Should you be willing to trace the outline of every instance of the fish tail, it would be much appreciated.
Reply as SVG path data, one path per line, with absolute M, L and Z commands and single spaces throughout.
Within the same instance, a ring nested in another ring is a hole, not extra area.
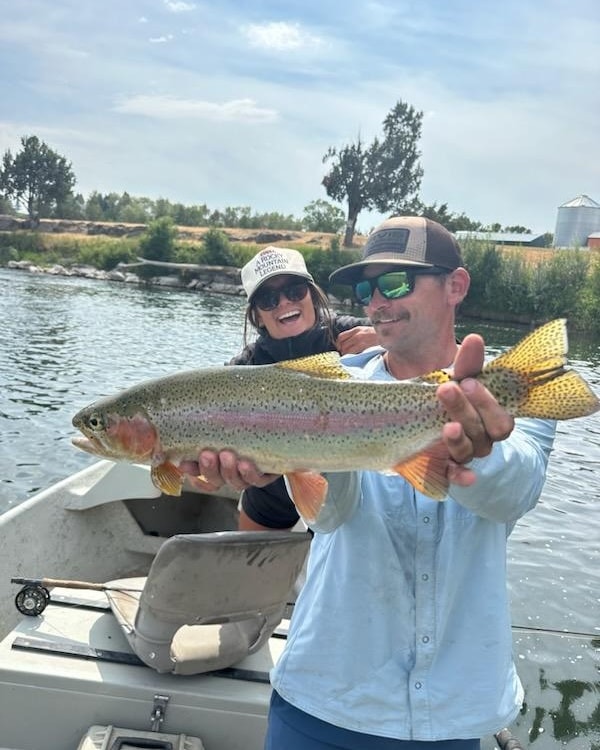
M 498 400 L 515 416 L 566 420 L 589 415 L 600 409 L 600 401 L 583 378 L 574 371 L 566 369 L 568 345 L 566 319 L 556 319 L 535 330 L 514 347 L 485 366 L 481 378 Z

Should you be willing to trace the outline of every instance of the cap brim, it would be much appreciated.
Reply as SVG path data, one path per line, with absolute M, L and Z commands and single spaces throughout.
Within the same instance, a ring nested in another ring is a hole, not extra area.
M 430 263 L 392 259 L 385 259 L 375 260 L 371 258 L 366 260 L 344 266 L 333 272 L 329 277 L 330 284 L 335 284 L 350 285 L 362 279 L 366 268 L 370 267 L 389 268 L 397 267 L 402 268 L 431 268 L 435 265 Z

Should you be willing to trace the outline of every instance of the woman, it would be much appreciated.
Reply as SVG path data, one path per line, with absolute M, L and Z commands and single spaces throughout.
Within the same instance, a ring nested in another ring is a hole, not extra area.
M 336 315 L 330 309 L 326 295 L 315 283 L 307 268 L 302 254 L 296 250 L 270 246 L 260 251 L 241 269 L 242 284 L 248 298 L 244 335 L 245 346 L 242 352 L 231 360 L 230 364 L 243 365 L 261 365 L 336 350 L 343 354 L 360 352 L 378 342 L 373 328 L 367 325 L 368 320 L 345 315 Z M 295 525 L 299 516 L 286 490 L 282 477 L 264 488 L 250 487 L 243 492 L 240 503 L 239 529 L 246 530 L 289 529 Z M 249 328 L 255 329 L 259 337 L 247 344 Z

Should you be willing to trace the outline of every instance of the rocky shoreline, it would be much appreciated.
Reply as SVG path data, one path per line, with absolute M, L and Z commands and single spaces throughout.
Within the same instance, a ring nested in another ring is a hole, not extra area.
M 29 261 L 8 261 L 6 268 L 23 271 L 35 274 L 45 274 L 59 276 L 74 277 L 131 284 L 217 293 L 243 297 L 244 293 L 240 277 L 240 269 L 221 266 L 197 266 L 192 272 L 191 267 L 186 269 L 187 280 L 180 273 L 157 276 L 146 279 L 139 276 L 126 268 L 117 267 L 109 271 L 101 270 L 91 266 L 77 265 L 68 268 L 59 264 L 46 267 L 33 264 Z

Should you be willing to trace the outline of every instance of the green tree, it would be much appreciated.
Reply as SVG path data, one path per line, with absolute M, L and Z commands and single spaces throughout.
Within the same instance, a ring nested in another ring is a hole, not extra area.
M 360 139 L 339 149 L 331 146 L 323 158 L 323 163 L 331 162 L 331 168 L 322 181 L 328 196 L 339 202 L 347 202 L 348 207 L 344 246 L 351 247 L 358 216 L 363 209 L 376 209 L 382 213 L 402 213 L 403 207 L 417 196 L 423 174 L 419 161 L 420 153 L 417 147 L 421 134 L 423 114 L 400 100 L 388 114 L 383 123 L 383 140 L 376 139 L 367 147 Z
M 72 220 L 83 220 L 85 217 L 85 199 L 81 193 L 77 193 L 76 195 L 71 194 L 61 205 L 60 210 L 60 218 Z
M 415 213 L 419 215 L 436 221 L 452 232 L 463 230 L 472 231 L 476 231 L 481 228 L 481 224 L 468 218 L 464 213 L 458 215 L 448 210 L 448 203 L 443 203 L 438 206 L 436 202 L 428 206 L 417 201 L 416 204 Z
M 528 228 L 521 225 L 509 225 L 504 227 L 503 231 L 508 233 L 527 234 L 532 234 L 532 230 Z
M 335 234 L 343 228 L 345 221 L 344 212 L 338 207 L 322 199 L 317 199 L 305 206 L 302 226 L 305 231 L 333 233 Z
M 0 214 L 11 215 L 15 213 L 14 208 L 11 203 L 9 199 L 0 195 Z
M 62 207 L 66 205 L 72 197 L 72 190 L 76 181 L 71 165 L 65 158 L 54 151 L 36 136 L 22 136 L 21 141 L 22 149 L 14 157 L 9 149 L 4 153 L 0 177 L 0 194 L 26 210 L 30 218 L 35 220 L 41 217 L 60 216 Z
M 222 265 L 227 266 L 234 265 L 234 255 L 229 241 L 225 233 L 215 228 L 211 228 L 204 237 L 203 244 L 203 261 L 208 265 Z
M 119 220 L 118 216 L 119 204 L 121 200 L 121 196 L 114 192 L 104 195 L 94 190 L 88 198 L 85 209 L 85 218 L 92 221 L 102 221 L 115 222 Z
M 175 253 L 175 242 L 177 234 L 177 230 L 171 217 L 161 217 L 161 218 L 151 221 L 146 232 L 140 240 L 140 253 L 145 259 L 169 262 L 173 260 Z

